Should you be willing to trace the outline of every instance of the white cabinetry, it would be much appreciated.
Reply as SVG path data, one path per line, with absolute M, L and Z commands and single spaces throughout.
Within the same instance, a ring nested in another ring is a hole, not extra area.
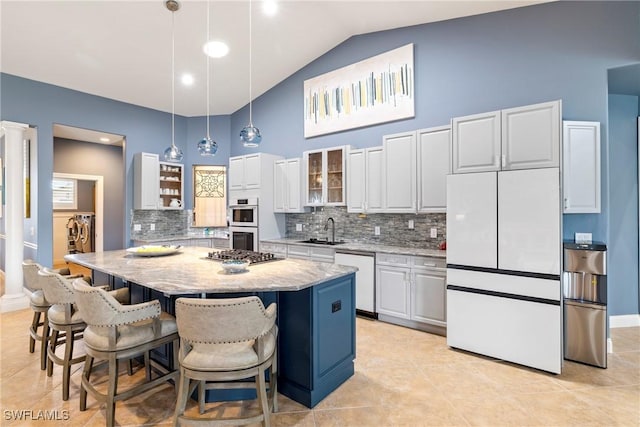
M 264 155 L 261 153 L 255 153 L 255 154 L 233 157 L 229 157 L 229 190 L 242 190 L 259 189 L 261 185 L 261 167 L 271 167 L 271 165 L 265 165 L 263 159 Z
M 320 262 L 334 263 L 335 254 L 335 250 L 332 248 L 318 246 L 288 245 L 287 252 L 287 258 L 301 259 Z
M 384 211 L 391 213 L 416 213 L 416 187 L 417 183 L 416 176 L 416 132 L 407 132 L 403 133 L 383 136 L 384 162 L 383 196 L 385 203 Z
M 356 309 L 362 311 L 366 312 L 371 315 L 374 313 L 375 309 L 374 294 L 375 296 L 375 253 L 362 253 L 352 252 L 350 253 L 340 252 L 335 253 L 335 264 L 357 267 L 356 278 Z
M 303 187 L 302 182 L 303 177 L 302 170 L 302 160 L 299 158 L 276 160 L 274 163 L 274 212 L 283 213 L 305 212 L 302 202 L 304 196 L 302 190 Z
M 561 106 L 560 100 L 502 110 L 502 133 L 502 169 L 507 170 L 556 167 L 559 166 L 560 129 L 561 114 L 560 110 Z
M 446 212 L 446 176 L 451 173 L 451 126 L 445 126 L 421 130 L 417 131 L 417 157 L 418 161 L 417 174 L 418 195 L 417 206 L 419 213 L 434 212 Z
M 443 334 L 446 326 L 446 259 L 419 256 L 376 254 L 376 303 L 379 319 L 385 321 L 415 328 Z
M 134 155 L 134 209 L 183 209 L 183 177 L 184 165 L 167 162 L 160 162 L 157 154 L 140 152 Z
M 600 122 L 563 121 L 563 187 L 564 213 L 600 213 L 601 207 L 600 140 Z
M 554 167 L 559 166 L 560 126 L 561 116 L 561 100 L 456 118 L 452 119 L 453 173 L 462 173 Z
M 312 151 L 305 151 L 303 155 L 305 166 L 306 175 L 305 182 L 305 205 L 310 206 L 321 206 L 325 205 L 342 206 L 346 204 L 345 198 L 346 192 L 345 179 L 346 154 L 350 148 L 347 146 Z
M 500 140 L 501 130 L 500 122 L 501 116 L 499 111 L 460 117 L 452 119 L 453 173 L 464 173 L 488 171 L 497 171 L 500 167 L 500 160 L 501 144 Z
M 382 194 L 383 182 L 383 146 L 364 149 L 349 150 L 347 157 L 347 208 L 348 212 L 356 213 L 369 212 L 382 212 L 384 207 Z

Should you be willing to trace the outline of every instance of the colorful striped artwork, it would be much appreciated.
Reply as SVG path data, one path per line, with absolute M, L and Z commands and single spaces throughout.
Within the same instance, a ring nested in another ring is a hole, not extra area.
M 401 47 L 304 81 L 304 134 L 305 138 L 401 119 L 414 117 L 414 76 L 413 43 Z

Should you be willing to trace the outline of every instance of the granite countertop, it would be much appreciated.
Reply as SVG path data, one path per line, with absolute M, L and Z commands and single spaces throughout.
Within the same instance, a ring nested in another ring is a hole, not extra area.
M 333 248 L 337 251 L 344 250 L 349 250 L 376 253 L 384 253 L 408 255 L 436 257 L 441 258 L 446 258 L 446 250 L 428 249 L 407 247 L 387 245 L 379 245 L 367 243 L 350 242 L 346 242 L 335 245 L 321 245 L 310 243 L 304 243 L 300 241 L 302 239 L 281 238 L 283 239 L 261 239 L 262 242 L 317 247 L 328 247 Z
M 166 295 L 176 295 L 210 293 L 289 291 L 297 291 L 356 272 L 358 268 L 326 263 L 292 259 L 283 259 L 250 266 L 247 272 L 232 274 L 226 274 L 221 266 L 221 262 L 208 259 L 207 254 L 216 249 L 209 249 L 185 247 L 178 254 L 156 257 L 142 257 L 133 255 L 122 250 L 66 255 L 65 260 L 133 282 L 161 292 Z

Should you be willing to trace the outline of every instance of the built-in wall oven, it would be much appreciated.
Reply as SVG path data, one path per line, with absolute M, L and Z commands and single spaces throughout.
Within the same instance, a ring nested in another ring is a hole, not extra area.
M 230 247 L 233 249 L 238 249 L 254 251 L 258 251 L 258 198 L 237 198 L 231 199 L 229 207 L 230 211 Z

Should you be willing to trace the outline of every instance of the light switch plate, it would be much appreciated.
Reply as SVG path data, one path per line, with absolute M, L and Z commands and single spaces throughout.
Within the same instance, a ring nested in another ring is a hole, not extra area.
M 375 226 L 374 231 L 374 235 L 379 236 L 380 234 L 380 228 L 379 226 Z
M 153 223 L 151 224 L 150 225 L 150 231 L 155 231 L 155 224 Z
M 133 228 L 135 232 L 136 231 L 141 231 L 141 224 L 134 224 Z
M 588 244 L 592 243 L 592 233 L 575 233 L 575 243 L 588 243 Z
M 303 225 L 298 223 L 296 225 L 296 231 L 302 231 L 303 229 Z
M 437 238 L 437 228 L 433 227 L 430 230 L 430 237 L 433 238 Z
M 414 229 L 414 220 L 408 220 L 408 229 Z

